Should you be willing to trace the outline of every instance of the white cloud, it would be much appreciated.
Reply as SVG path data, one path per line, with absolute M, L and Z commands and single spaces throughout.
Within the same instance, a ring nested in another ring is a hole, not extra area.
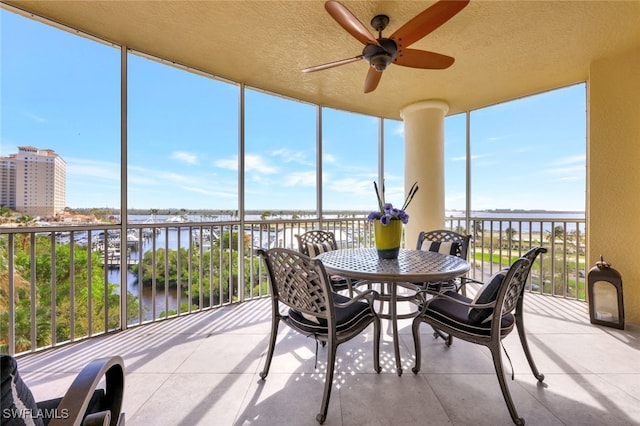
M 557 175 L 563 175 L 576 174 L 574 175 L 580 174 L 584 176 L 586 170 L 584 166 L 570 166 L 566 167 L 558 167 L 547 169 L 547 173 Z
M 294 186 L 315 187 L 316 183 L 316 174 L 313 170 L 308 172 L 297 172 L 291 173 L 285 176 L 283 180 L 284 186 Z
M 196 154 L 190 153 L 183 151 L 176 151 L 172 153 L 171 154 L 170 159 L 181 161 L 190 164 L 198 164 L 198 159 Z
M 577 163 L 584 164 L 586 163 L 586 154 L 580 154 L 576 155 L 570 156 L 564 158 L 558 159 L 551 164 L 556 165 L 562 165 L 573 164 Z
M 185 192 L 186 191 L 212 197 L 225 198 L 234 199 L 232 198 L 237 198 L 237 194 L 234 192 L 229 192 L 217 190 L 213 190 L 207 189 L 200 187 L 190 187 L 186 186 L 182 188 Z
M 256 172 L 266 174 L 274 174 L 279 172 L 278 167 L 269 165 L 268 162 L 258 155 L 249 154 L 245 156 L 245 172 Z
M 322 156 L 324 157 L 323 162 L 329 164 L 334 163 L 337 161 L 335 156 L 327 153 Z
M 313 165 L 313 162 L 308 161 L 305 154 L 299 151 L 294 151 L 282 148 L 284 149 L 279 149 L 271 151 L 271 155 L 277 157 L 285 163 L 293 162 L 305 165 Z
M 191 177 L 173 172 L 167 172 L 159 171 L 161 172 L 156 172 L 161 180 L 165 182 L 179 183 L 186 184 L 194 182 L 198 182 L 198 180 Z
M 271 165 L 259 155 L 251 154 L 247 154 L 245 157 L 245 172 L 255 172 L 265 174 L 274 174 L 279 172 L 279 167 Z M 213 163 L 216 167 L 218 167 L 229 170 L 236 171 L 238 170 L 238 159 L 237 154 L 229 158 L 218 160 Z
M 558 159 L 551 164 L 551 167 L 546 170 L 546 173 L 554 175 L 563 175 L 565 176 L 558 178 L 563 181 L 580 181 L 585 179 L 586 167 L 586 154 L 579 154 Z
M 15 145 L 8 144 L 7 141 L 4 137 L 0 143 L 0 156 L 9 156 L 10 154 L 14 154 L 18 152 L 18 147 Z
M 31 120 L 40 123 L 44 123 L 48 121 L 44 118 L 38 115 L 28 111 L 22 111 L 23 115 L 24 115 Z
M 112 181 L 119 182 L 120 178 L 120 165 L 117 163 L 74 158 L 66 158 L 66 171 L 67 175 L 77 181 L 84 180 L 88 178 L 95 178 Z
M 342 193 L 362 195 L 368 193 L 375 197 L 372 181 L 370 180 L 361 180 L 353 178 L 346 178 L 342 179 L 334 180 L 328 182 L 328 186 L 329 190 L 333 192 Z
M 471 155 L 471 160 L 475 160 L 493 156 L 490 154 L 477 154 L 475 155 Z M 466 155 L 461 155 L 463 156 L 450 157 L 450 161 L 465 161 L 466 159 Z
M 238 158 L 239 157 L 235 156 L 231 158 L 217 160 L 213 162 L 213 165 L 220 168 L 233 171 L 237 171 L 238 169 Z

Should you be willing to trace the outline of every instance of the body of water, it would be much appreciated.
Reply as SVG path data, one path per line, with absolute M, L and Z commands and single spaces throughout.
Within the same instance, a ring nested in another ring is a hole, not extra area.
M 511 227 L 523 233 L 548 233 L 556 226 L 560 226 L 566 220 L 566 232 L 573 232 L 577 229 L 584 233 L 585 224 L 577 221 L 584 221 L 584 213 L 580 212 L 518 211 L 479 211 L 472 213 L 471 217 L 483 220 L 483 229 L 487 231 L 492 228 L 496 232 L 500 230 L 504 231 Z M 165 301 L 169 310 L 176 310 L 179 303 L 188 303 L 186 295 L 178 295 L 175 289 L 166 294 L 163 289 L 156 289 L 155 296 L 151 286 L 142 286 L 138 283 L 137 276 L 127 270 L 127 287 L 129 292 L 139 297 L 145 312 L 144 317 L 148 320 L 152 318 L 151 308 L 155 299 L 156 315 L 165 310 Z M 184 224 L 190 222 L 231 221 L 238 218 L 221 215 L 185 215 L 129 215 L 129 222 L 134 224 L 149 223 Z M 180 232 L 175 228 L 160 228 L 155 237 L 155 249 L 167 247 L 174 250 L 179 246 L 188 247 L 191 236 L 189 228 L 180 228 Z M 267 248 L 276 240 L 277 236 L 275 232 L 255 230 L 252 236 L 253 246 Z M 454 228 L 459 222 L 466 230 L 465 213 L 461 211 L 446 211 L 445 221 L 454 221 Z M 120 270 L 116 268 L 108 271 L 108 282 L 120 284 Z M 153 238 L 142 240 L 142 254 L 154 248 Z M 137 259 L 139 255 L 138 250 L 131 250 L 128 254 L 128 258 Z M 259 215 L 247 216 L 247 220 L 261 220 Z M 353 212 L 354 217 L 365 217 L 367 213 L 359 213 Z M 342 212 L 334 217 L 348 217 L 349 213 Z M 277 220 L 286 220 L 292 217 L 282 216 Z M 310 215 L 309 220 L 317 220 Z

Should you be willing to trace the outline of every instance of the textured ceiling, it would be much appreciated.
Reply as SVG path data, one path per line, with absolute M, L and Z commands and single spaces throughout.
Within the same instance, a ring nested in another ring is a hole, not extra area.
M 364 95 L 363 85 L 368 65 L 362 61 L 308 74 L 300 73 L 301 68 L 353 57 L 361 53 L 363 45 L 343 30 L 326 12 L 322 1 L 7 1 L 3 2 L 120 45 L 257 88 L 331 107 L 399 119 L 401 108 L 418 100 L 443 99 L 450 105 L 449 114 L 476 108 L 586 80 L 591 61 L 640 46 L 640 1 L 497 1 L 475 0 L 444 25 L 410 47 L 428 50 L 456 57 L 456 62 L 447 70 L 420 70 L 392 64 L 384 73 L 377 90 Z M 405 22 L 435 2 L 431 1 L 369 1 L 342 1 L 368 29 L 371 18 L 377 14 L 387 14 L 392 21 L 382 35 L 390 35 Z

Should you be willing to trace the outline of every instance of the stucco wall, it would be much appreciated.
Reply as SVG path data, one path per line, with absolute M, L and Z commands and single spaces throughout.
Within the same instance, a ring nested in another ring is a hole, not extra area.
M 588 259 L 587 270 L 594 265 L 601 254 L 622 276 L 626 322 L 640 323 L 640 46 L 633 50 L 593 62 L 590 68 L 588 90 L 589 97 L 587 163 L 587 203 Z

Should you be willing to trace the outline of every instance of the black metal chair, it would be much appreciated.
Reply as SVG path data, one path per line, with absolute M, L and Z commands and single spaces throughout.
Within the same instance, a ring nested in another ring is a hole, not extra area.
M 431 231 L 423 231 L 419 233 L 416 246 L 417 250 L 427 250 L 437 252 L 444 254 L 457 256 L 467 261 L 469 244 L 471 239 L 471 235 L 463 235 L 454 231 L 444 230 L 433 230 Z M 462 289 L 464 295 L 466 295 L 466 291 L 461 278 L 444 282 L 426 283 L 432 290 L 441 291 Z
M 534 247 L 522 257 L 512 264 L 510 268 L 493 275 L 478 292 L 475 298 L 471 299 L 451 290 L 440 293 L 428 289 L 422 290 L 423 302 L 420 312 L 413 322 L 412 329 L 416 354 L 415 366 L 412 370 L 416 374 L 420 371 L 421 355 L 419 328 L 422 321 L 433 327 L 461 340 L 483 345 L 490 349 L 499 384 L 510 414 L 514 423 L 520 425 L 524 424 L 524 419 L 519 417 L 507 386 L 502 361 L 501 340 L 513 331 L 514 325 L 518 330 L 518 334 L 528 362 L 533 374 L 541 383 L 544 379 L 544 375 L 539 373 L 530 352 L 525 333 L 523 318 L 523 299 L 526 282 L 533 263 L 538 255 L 547 251 L 543 248 Z
M 298 243 L 298 251 L 303 254 L 312 258 L 317 256 L 322 253 L 338 249 L 334 232 L 319 230 L 312 230 L 299 235 L 295 235 Z M 353 288 L 355 282 L 339 275 L 330 275 L 330 281 L 333 291 L 337 292 L 345 290 L 349 290 L 349 296 L 353 298 Z
M 124 389 L 124 362 L 121 357 L 116 356 L 94 360 L 85 366 L 77 376 L 62 398 L 36 402 L 31 392 L 19 375 L 16 359 L 8 355 L 0 355 L 1 373 L 1 390 L 2 410 L 0 414 L 1 424 L 12 425 L 28 424 L 57 426 L 78 425 L 88 426 L 99 425 L 123 426 L 125 422 L 124 413 L 121 412 Z M 98 387 L 104 377 L 105 388 Z
M 373 303 L 378 293 L 372 290 L 365 290 L 352 299 L 332 291 L 327 273 L 321 262 L 298 252 L 282 248 L 276 248 L 267 250 L 258 250 L 266 265 L 269 277 L 272 305 L 272 325 L 269 346 L 265 366 L 259 377 L 265 379 L 268 373 L 274 352 L 277 334 L 280 321 L 304 335 L 312 337 L 319 341 L 327 344 L 327 363 L 323 397 L 320 410 L 315 419 L 321 424 L 325 421 L 330 397 L 335 366 L 337 346 L 355 337 L 364 331 L 370 324 L 374 324 L 374 369 L 378 374 L 381 370 L 379 359 L 380 333 L 380 320 L 373 307 Z M 290 307 L 286 313 L 282 313 L 280 304 Z
M 464 235 L 457 232 L 443 229 L 437 230 L 419 232 L 416 249 L 418 250 L 426 250 L 448 255 L 453 255 L 461 258 L 467 260 L 468 251 L 471 235 Z M 462 290 L 462 294 L 466 296 L 465 277 L 460 277 L 446 281 L 421 283 L 420 286 L 438 292 L 450 290 L 458 291 Z M 433 327 L 434 331 L 434 337 L 440 337 L 450 345 L 451 340 L 451 336 L 447 336 L 441 331 Z

